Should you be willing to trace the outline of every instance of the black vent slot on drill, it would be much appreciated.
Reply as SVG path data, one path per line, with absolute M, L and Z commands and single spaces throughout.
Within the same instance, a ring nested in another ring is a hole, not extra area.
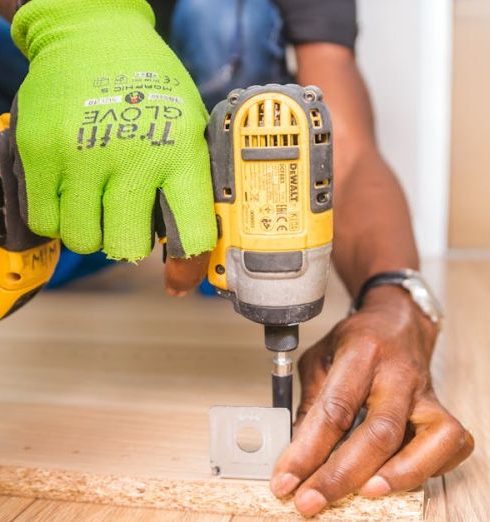
M 227 113 L 225 116 L 223 127 L 225 131 L 229 131 L 231 127 L 231 123 L 232 117 L 231 113 Z

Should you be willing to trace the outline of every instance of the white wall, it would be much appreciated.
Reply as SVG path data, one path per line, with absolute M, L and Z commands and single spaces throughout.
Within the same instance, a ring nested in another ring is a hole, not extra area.
M 377 120 L 377 130 L 380 146 L 386 158 L 397 173 L 408 196 L 420 250 L 423 256 L 443 255 L 447 245 L 447 209 L 449 173 L 451 38 L 452 15 L 451 10 L 451 0 L 358 0 L 360 32 L 358 47 L 358 58 L 370 90 Z

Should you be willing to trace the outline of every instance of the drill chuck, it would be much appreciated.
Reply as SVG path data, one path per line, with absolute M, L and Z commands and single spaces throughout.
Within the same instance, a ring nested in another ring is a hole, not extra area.
M 297 348 L 299 340 L 299 324 L 293 325 L 265 325 L 264 329 L 265 337 L 265 345 L 268 350 L 276 352 L 286 352 L 291 351 Z

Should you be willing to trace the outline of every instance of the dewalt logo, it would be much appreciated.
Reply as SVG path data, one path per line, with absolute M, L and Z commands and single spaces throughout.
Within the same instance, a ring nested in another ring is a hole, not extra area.
M 289 200 L 292 202 L 298 202 L 299 200 L 298 174 L 297 169 L 297 164 L 291 163 L 289 167 Z

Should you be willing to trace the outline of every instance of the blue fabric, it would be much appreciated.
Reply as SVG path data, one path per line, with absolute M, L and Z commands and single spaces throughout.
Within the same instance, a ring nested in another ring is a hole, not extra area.
M 170 44 L 191 73 L 209 110 L 226 96 L 234 88 L 243 88 L 258 84 L 277 83 L 287 83 L 292 80 L 286 71 L 284 42 L 282 34 L 282 21 L 278 8 L 268 0 L 178 0 L 173 15 L 171 23 Z
M 114 261 L 107 259 L 104 253 L 99 252 L 89 255 L 81 255 L 74 253 L 63 247 L 61 253 L 60 260 L 53 276 L 46 287 L 52 289 L 61 287 L 71 281 L 94 273 L 115 263 Z

